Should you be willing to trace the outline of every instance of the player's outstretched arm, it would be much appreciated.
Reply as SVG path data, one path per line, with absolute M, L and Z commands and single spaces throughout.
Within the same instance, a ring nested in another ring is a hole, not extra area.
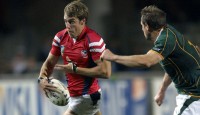
M 158 106 L 160 106 L 163 102 L 165 95 L 166 90 L 171 83 L 172 81 L 168 74 L 166 73 L 165 72 L 163 79 L 163 81 L 159 90 L 155 96 L 154 99 Z
M 98 65 L 92 68 L 84 68 L 78 67 L 77 69 L 77 73 L 79 74 L 86 75 L 92 77 L 96 76 L 100 78 L 103 78 L 108 79 L 111 75 L 111 63 L 110 61 L 102 60 L 98 59 L 100 60 L 98 60 L 94 62 Z
M 101 56 L 102 59 L 105 60 L 113 61 L 120 64 L 130 67 L 149 67 L 156 64 L 162 60 L 164 58 L 161 55 L 154 51 L 150 50 L 147 54 L 141 55 L 133 55 L 125 56 L 117 55 L 112 52 L 108 49 L 106 49 Z
M 111 75 L 111 62 L 109 61 L 98 59 L 100 60 L 96 60 L 95 62 L 97 65 L 97 66 L 90 68 L 77 67 L 77 66 L 72 63 L 74 62 L 69 63 L 66 65 L 60 64 L 56 64 L 54 69 L 63 71 L 69 73 L 73 73 L 82 75 L 91 77 L 95 77 L 108 79 Z M 67 61 L 71 62 L 69 61 L 71 61 L 67 56 Z

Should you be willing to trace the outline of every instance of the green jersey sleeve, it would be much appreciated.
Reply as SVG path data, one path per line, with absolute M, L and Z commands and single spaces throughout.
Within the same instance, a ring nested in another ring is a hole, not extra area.
M 154 47 L 151 49 L 157 52 L 163 56 L 165 58 L 169 56 L 173 51 L 175 49 L 176 43 L 176 38 L 174 34 L 172 33 L 171 32 L 169 29 L 165 28 L 166 29 L 161 30 L 160 34 L 154 44 Z

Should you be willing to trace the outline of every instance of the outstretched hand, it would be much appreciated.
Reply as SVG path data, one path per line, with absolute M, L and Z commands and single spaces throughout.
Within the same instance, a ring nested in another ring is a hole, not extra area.
M 158 104 L 156 105 L 161 106 L 163 102 L 165 94 L 163 93 L 157 93 L 154 98 L 154 101 Z
M 66 59 L 68 63 L 69 64 L 62 65 L 64 64 L 56 64 L 54 68 L 54 69 L 63 71 L 69 73 L 73 73 L 73 64 L 69 58 L 70 57 L 66 57 Z
M 101 58 L 103 60 L 114 61 L 116 56 L 115 54 L 108 49 L 107 49 L 102 53 Z

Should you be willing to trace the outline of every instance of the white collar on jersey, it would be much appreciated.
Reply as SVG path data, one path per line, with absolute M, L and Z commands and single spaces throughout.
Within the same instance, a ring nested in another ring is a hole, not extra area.
M 162 28 L 159 33 L 159 34 L 154 42 L 155 43 L 158 39 L 160 35 L 163 30 L 163 28 Z

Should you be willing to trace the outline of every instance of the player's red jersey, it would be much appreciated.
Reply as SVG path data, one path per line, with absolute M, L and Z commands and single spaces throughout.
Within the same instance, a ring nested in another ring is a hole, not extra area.
M 67 31 L 67 29 L 65 29 L 57 33 L 53 40 L 51 51 L 51 54 L 58 56 L 62 55 L 63 61 L 64 59 L 64 64 L 65 64 L 69 63 L 66 60 L 66 56 L 68 56 L 70 60 L 74 62 L 78 67 L 90 68 L 95 66 L 97 65 L 93 62 L 96 60 L 100 59 L 100 57 L 102 53 L 105 49 L 105 45 L 104 41 L 101 37 L 101 36 L 97 34 L 94 30 L 92 30 L 86 26 L 76 40 L 70 37 Z M 69 73 L 67 73 L 66 76 L 68 84 L 68 89 L 70 93 L 70 96 L 78 96 L 86 94 L 90 94 L 95 92 L 99 90 L 100 87 L 99 87 L 97 78 L 93 78 L 77 74 Z

